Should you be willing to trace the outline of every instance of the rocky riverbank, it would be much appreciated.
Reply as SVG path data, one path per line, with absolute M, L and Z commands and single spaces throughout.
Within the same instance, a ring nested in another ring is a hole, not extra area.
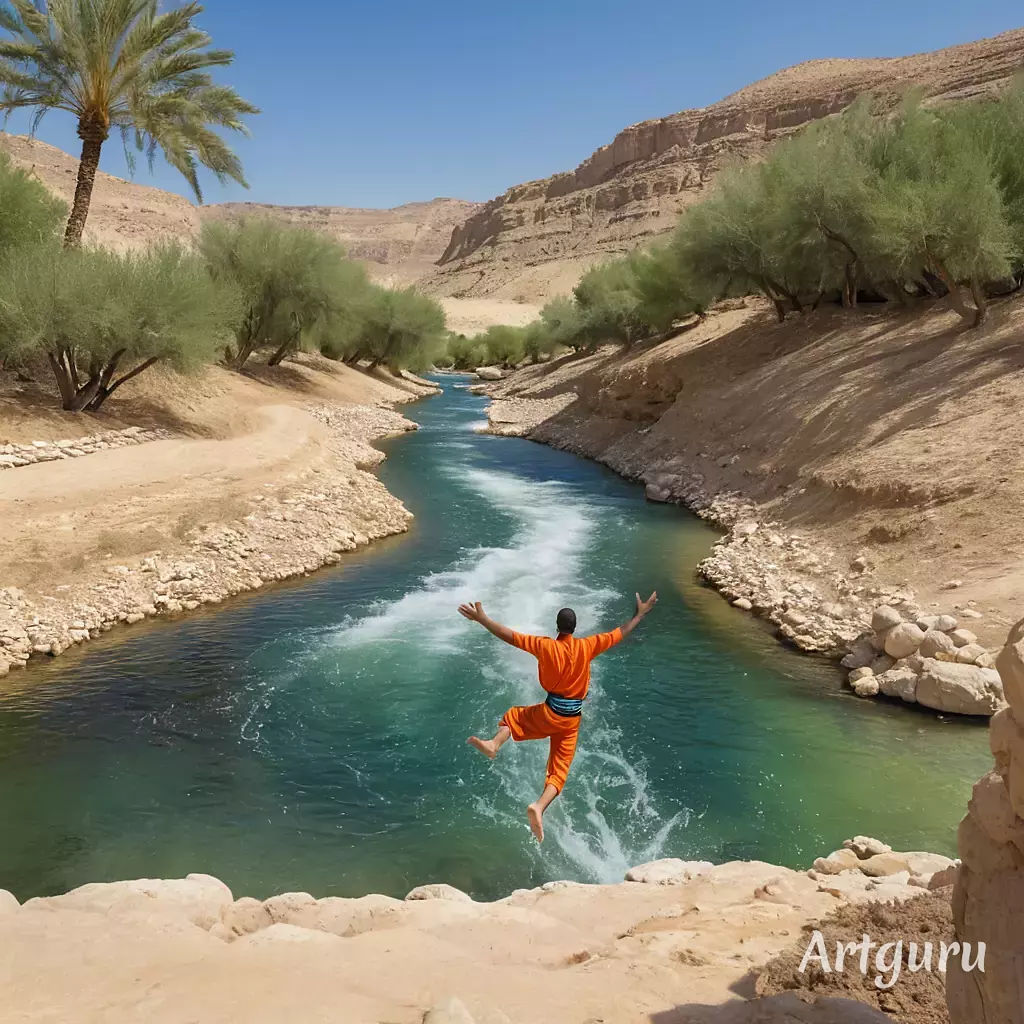
M 0 589 L 0 676 L 25 665 L 32 657 L 55 656 L 119 625 L 129 626 L 147 619 L 183 614 L 247 591 L 339 563 L 344 555 L 377 539 L 407 530 L 412 516 L 370 471 L 385 458 L 370 442 L 417 428 L 415 424 L 388 407 L 318 403 L 307 406 L 306 411 L 323 429 L 315 458 L 282 478 L 279 485 L 267 483 L 244 496 L 230 521 L 206 521 L 182 532 L 172 550 L 151 552 L 141 559 L 117 561 L 108 556 L 105 565 L 85 568 L 52 593 L 35 595 L 13 586 Z M 121 442 L 102 434 L 93 451 L 158 440 L 158 433 L 129 430 L 116 433 L 131 440 Z M 31 447 L 46 455 L 35 462 L 74 457 L 60 441 Z M 11 468 L 11 478 L 27 472 L 27 461 Z M 79 454 L 89 456 L 81 441 L 74 446 Z
M 321 899 L 299 891 L 262 899 L 235 896 L 226 884 L 211 876 L 89 884 L 63 895 L 20 902 L 0 889 L 0 982 L 9 1019 L 68 1019 L 112 1023 L 143 1018 L 156 1024 L 195 1020 L 395 1022 L 399 1024 L 538 1024 L 553 1020 L 612 1024 L 730 1022 L 737 1024 L 859 1024 L 917 1020 L 879 1013 L 871 988 L 857 1004 L 815 992 L 812 980 L 781 985 L 802 990 L 758 999 L 754 981 L 779 954 L 807 945 L 806 930 L 844 908 L 891 905 L 896 920 L 927 893 L 944 893 L 957 864 L 934 855 L 894 853 L 877 840 L 857 836 L 804 872 L 760 862 L 709 863 L 663 860 L 637 866 L 618 884 L 596 886 L 558 880 L 485 904 L 444 883 L 420 884 L 402 900 L 379 895 Z M 931 978 L 930 1002 L 944 1002 L 941 974 Z M 951 939 L 939 925 L 928 940 Z M 778 992 L 780 969 L 767 972 Z
M 491 432 L 504 436 L 523 436 L 600 461 L 625 477 L 643 484 L 648 501 L 679 503 L 724 532 L 711 553 L 697 566 L 698 575 L 739 609 L 770 621 L 783 641 L 803 651 L 839 660 L 850 670 L 849 685 L 860 697 L 895 697 L 909 703 L 918 702 L 941 712 L 990 716 L 1006 705 L 1001 683 L 994 666 L 1000 647 L 985 648 L 965 625 L 982 617 L 971 602 L 945 609 L 936 602 L 924 610 L 905 581 L 895 585 L 881 577 L 867 552 L 845 561 L 811 529 L 795 530 L 768 518 L 761 507 L 736 490 L 717 488 L 718 475 L 740 459 L 738 455 L 717 459 L 705 451 L 692 460 L 652 450 L 645 440 L 649 428 L 635 428 L 608 441 L 608 424 L 600 418 L 573 416 L 574 392 L 533 399 L 509 393 L 515 386 L 515 380 L 477 385 L 474 389 L 493 398 L 487 410 Z

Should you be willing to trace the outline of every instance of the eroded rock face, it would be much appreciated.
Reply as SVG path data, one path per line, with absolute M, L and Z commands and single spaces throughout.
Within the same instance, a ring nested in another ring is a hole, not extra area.
M 720 169 L 735 158 L 758 158 L 777 140 L 810 122 L 838 112 L 866 91 L 894 104 L 909 84 L 919 86 L 930 98 L 953 99 L 979 95 L 1016 73 L 1024 53 L 1024 31 L 1018 30 L 996 38 L 896 60 L 836 60 L 805 63 L 766 78 L 710 106 L 630 126 L 572 171 L 516 186 L 477 209 L 454 232 L 427 287 L 438 294 L 470 296 L 496 295 L 533 301 L 566 291 L 566 272 L 581 273 L 599 259 L 628 250 L 672 229 L 682 209 L 700 200 Z
M 961 959 L 951 960 L 947 981 L 947 997 L 952 1024 L 1024 1024 L 1024 817 L 1024 800 L 1013 801 L 1013 795 L 1023 796 L 1018 779 L 1024 780 L 1024 626 L 1024 620 L 1013 628 L 997 662 L 1009 707 L 992 718 L 991 741 L 996 767 L 975 785 L 968 811 L 959 829 L 959 845 L 962 862 L 957 878 L 954 900 L 954 918 L 958 940 L 977 949 L 978 942 L 986 943 L 985 971 L 963 971 Z M 958 670 L 964 666 L 945 665 Z

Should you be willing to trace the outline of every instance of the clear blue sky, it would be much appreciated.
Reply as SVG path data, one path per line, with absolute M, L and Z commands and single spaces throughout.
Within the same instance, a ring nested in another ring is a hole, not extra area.
M 819 57 L 893 56 L 929 50 L 999 33 L 1024 23 L 1020 0 L 915 0 L 860 0 L 853 4 L 826 4 L 818 0 L 703 0 L 524 0 L 507 4 L 491 0 L 379 0 L 367 3 L 333 0 L 282 3 L 271 0 L 208 0 L 200 24 L 220 46 L 236 50 L 236 64 L 220 75 L 265 112 L 252 121 L 253 138 L 237 143 L 252 190 L 206 182 L 206 201 L 245 200 L 274 203 L 384 207 L 443 195 L 485 201 L 515 184 L 572 168 L 629 124 L 710 103 L 784 66 Z M 55 112 L 44 121 L 37 137 L 78 154 L 74 125 Z M 182 179 L 161 163 L 152 175 L 142 160 L 135 180 L 188 194 Z M 106 145 L 102 169 L 127 177 L 119 137 Z M 27 118 L 15 117 L 7 130 L 26 132 Z

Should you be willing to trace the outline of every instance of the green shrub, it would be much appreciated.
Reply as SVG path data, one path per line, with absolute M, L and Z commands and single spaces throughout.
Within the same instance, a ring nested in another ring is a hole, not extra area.
M 420 370 L 427 369 L 444 350 L 447 336 L 444 311 L 438 302 L 412 288 L 392 289 L 371 285 L 354 312 L 353 328 L 344 350 L 335 348 L 332 355 L 342 355 L 351 365 L 369 359 L 371 369 L 383 364 L 396 371 L 401 369 Z
M 54 241 L 22 250 L 8 257 L 0 272 L 0 353 L 44 352 L 55 376 L 64 410 L 97 410 L 117 388 L 162 359 L 182 371 L 210 362 L 233 328 L 241 312 L 237 292 L 213 282 L 200 259 L 175 244 L 161 245 L 142 253 L 119 254 L 98 248 L 61 250 Z
M 272 346 L 271 366 L 280 362 L 288 353 L 302 346 L 320 345 L 333 333 L 344 339 L 356 329 L 356 324 L 369 298 L 370 287 L 362 267 L 346 259 L 344 249 L 329 237 L 317 231 L 283 225 L 266 218 L 242 218 L 234 221 L 205 223 L 198 246 L 215 280 L 229 282 L 243 297 L 244 311 L 237 330 L 234 350 L 227 353 L 228 364 L 240 370 L 255 350 Z
M 14 249 L 41 243 L 55 236 L 66 214 L 66 207 L 60 200 L 52 196 L 43 184 L 24 171 L 14 166 L 6 153 L 0 152 L 0 257 Z

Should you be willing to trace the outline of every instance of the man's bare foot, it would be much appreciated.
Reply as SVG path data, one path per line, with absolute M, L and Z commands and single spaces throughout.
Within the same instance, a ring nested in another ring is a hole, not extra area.
M 484 740 L 472 735 L 466 742 L 484 754 L 489 758 L 493 759 L 496 757 L 497 749 L 493 740 Z
M 543 842 L 544 836 L 543 822 L 542 817 L 543 813 L 539 807 L 535 804 L 530 804 L 527 809 L 527 815 L 530 827 L 535 837 L 539 843 Z

